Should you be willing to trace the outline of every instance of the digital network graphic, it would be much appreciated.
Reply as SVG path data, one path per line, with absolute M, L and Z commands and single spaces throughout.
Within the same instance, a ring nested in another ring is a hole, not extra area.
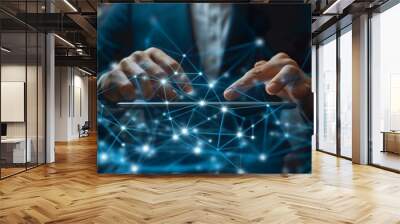
M 273 54 L 264 39 L 254 34 L 249 41 L 235 44 L 225 48 L 223 52 L 203 52 L 203 54 L 218 55 L 232 53 L 224 63 L 228 65 L 221 75 L 215 76 L 204 73 L 198 61 L 199 54 L 195 49 L 195 43 L 190 47 L 182 48 L 163 24 L 159 24 L 159 18 L 151 17 L 147 26 L 151 26 L 151 30 L 143 40 L 145 47 L 158 47 L 180 63 L 194 90 L 185 94 L 178 77 L 183 74 L 177 71 L 167 77 L 159 78 L 149 76 L 145 74 L 130 77 L 130 81 L 138 87 L 137 100 L 130 102 L 124 101 L 111 105 L 98 100 L 98 173 L 135 174 L 175 174 L 198 173 L 220 174 L 225 173 L 241 174 L 250 173 L 282 173 L 292 165 L 289 158 L 295 157 L 306 162 L 295 166 L 296 172 L 310 172 L 311 144 L 312 125 L 304 116 L 296 103 L 273 100 L 265 92 L 264 83 L 255 83 L 255 87 L 250 91 L 239 91 L 241 96 L 237 101 L 226 101 L 223 96 L 223 91 L 234 81 L 252 67 L 257 56 L 270 58 Z M 161 84 L 153 92 L 165 92 L 166 86 L 172 86 L 178 95 L 176 100 L 164 100 L 160 97 L 145 101 L 141 96 L 140 79 L 147 79 Z M 111 63 L 107 67 L 116 66 Z M 305 52 L 305 58 L 310 56 Z M 109 62 L 115 61 L 110 57 Z

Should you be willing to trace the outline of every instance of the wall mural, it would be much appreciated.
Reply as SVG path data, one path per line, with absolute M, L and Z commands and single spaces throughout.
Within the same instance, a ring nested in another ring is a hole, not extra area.
M 97 49 L 98 53 L 98 172 L 120 174 L 170 174 L 203 173 L 217 174 L 228 173 L 240 174 L 251 173 L 311 173 L 311 136 L 313 132 L 313 99 L 310 76 L 311 64 L 311 13 L 309 5 L 202 3 L 131 3 L 127 4 L 103 4 L 99 6 Z

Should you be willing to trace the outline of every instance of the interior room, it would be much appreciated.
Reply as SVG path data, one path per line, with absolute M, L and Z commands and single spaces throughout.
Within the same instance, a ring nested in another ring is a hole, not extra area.
M 108 105 L 104 104 L 101 79 L 123 65 L 116 60 L 102 72 L 100 55 L 106 51 L 101 48 L 99 33 L 107 13 L 115 8 L 117 3 L 149 5 L 156 1 L 168 6 L 171 2 L 157 1 L 78 0 L 1 0 L 0 6 L 0 112 L 1 133 L 0 156 L 0 223 L 274 223 L 400 223 L 400 102 L 397 97 L 400 93 L 400 72 L 398 56 L 400 49 L 400 2 L 396 0 L 253 0 L 239 2 L 247 7 L 257 4 L 278 5 L 306 5 L 311 18 L 310 72 L 303 74 L 311 80 L 313 106 L 310 121 L 311 147 L 303 147 L 311 156 L 311 172 L 297 172 L 286 168 L 275 174 L 251 174 L 239 169 L 234 173 L 138 174 L 139 166 L 130 163 L 128 174 L 99 173 L 102 162 L 117 158 L 119 164 L 127 164 L 126 158 L 116 153 L 98 153 L 109 149 L 104 140 L 104 122 L 119 126 L 109 145 L 115 145 L 118 153 L 126 150 L 161 153 L 147 144 L 131 146 L 119 142 L 121 134 L 128 139 L 140 138 L 140 134 L 126 137 L 129 124 L 137 123 L 142 117 L 124 113 L 128 120 L 126 126 L 117 121 L 103 119 Z M 283 125 L 286 135 L 271 131 L 263 137 L 253 133 L 247 137 L 241 128 L 233 136 L 268 141 L 274 136 L 279 139 L 291 137 L 299 142 L 305 140 L 295 133 L 303 128 L 290 119 L 285 122 L 274 117 L 274 125 Z M 222 25 L 224 13 L 229 14 L 230 1 L 214 2 L 200 2 L 198 6 L 222 8 L 220 13 L 197 13 L 193 5 L 186 17 L 198 22 L 218 20 Z M 175 135 L 169 136 L 171 151 L 183 146 L 176 139 L 192 134 L 195 130 L 183 129 Z M 166 114 L 143 121 L 140 125 L 156 124 L 163 118 L 172 124 L 172 118 Z M 192 149 L 192 154 L 201 156 L 203 145 L 221 140 L 211 138 Z M 122 10 L 116 21 L 143 25 L 125 14 Z M 204 41 L 211 51 L 220 52 L 226 42 L 220 41 L 221 46 Z M 179 56 L 178 65 L 182 64 L 187 52 L 166 52 L 174 58 Z M 269 43 L 260 40 L 238 47 L 257 46 L 269 47 Z M 270 158 L 262 153 L 248 160 L 268 162 Z M 179 20 L 173 29 L 181 28 L 182 24 L 195 24 L 175 15 Z M 130 27 L 118 30 L 128 37 L 142 34 L 129 31 Z M 259 21 L 253 23 L 284 30 L 288 28 Z M 208 168 L 215 158 L 211 156 L 205 166 L 192 169 Z M 295 166 L 297 161 L 286 157 L 283 161 Z M 194 30 L 185 36 L 192 38 L 198 33 L 207 33 Z M 148 71 L 144 71 L 139 78 L 145 84 Z M 250 150 L 245 141 L 240 147 L 242 151 Z M 304 65 L 293 60 L 292 65 L 303 69 Z M 227 71 L 220 78 L 232 81 Z M 125 58 L 133 52 L 117 51 Z M 218 40 L 217 32 L 209 35 L 211 40 Z M 270 63 L 272 55 L 258 64 Z M 114 47 L 123 40 L 116 38 L 116 42 L 108 45 Z M 109 170 L 118 172 L 118 167 L 110 165 Z M 127 83 L 132 84 L 135 77 L 131 74 Z M 204 106 L 207 102 L 199 100 L 197 107 Z M 216 107 L 220 114 L 230 111 Z M 135 15 L 146 17 L 140 9 Z M 145 95 L 139 90 L 135 90 L 134 95 Z M 217 83 L 207 83 L 210 90 Z M 204 121 L 216 119 L 209 115 Z M 166 100 L 168 106 L 176 102 Z M 266 86 L 271 79 L 261 83 Z M 202 70 L 195 75 L 204 75 Z M 298 47 L 298 41 L 291 46 Z

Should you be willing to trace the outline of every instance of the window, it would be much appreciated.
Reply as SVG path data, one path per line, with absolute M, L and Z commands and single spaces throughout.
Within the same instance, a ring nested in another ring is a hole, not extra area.
M 345 157 L 352 158 L 352 35 L 351 26 L 350 26 L 344 30 L 343 30 L 339 40 L 340 50 L 339 49 L 340 55 L 340 110 L 340 155 Z
M 400 102 L 399 98 L 400 94 L 400 70 L 398 58 L 398 52 L 400 52 L 400 31 L 397 27 L 400 20 L 400 4 L 397 5 L 381 13 L 374 14 L 371 20 L 371 90 L 370 107 L 371 131 L 370 129 L 372 143 L 371 154 L 371 160 L 373 164 L 393 169 L 400 170 Z
M 337 77 L 336 60 L 336 36 L 333 36 L 319 46 L 318 51 L 318 56 L 317 60 L 318 66 L 318 72 L 317 76 L 318 82 L 317 92 L 318 96 L 318 132 L 317 147 L 321 150 L 332 153 L 336 153 L 337 144 L 336 137 L 337 130 L 336 125 L 336 97 L 337 93 L 336 88 Z

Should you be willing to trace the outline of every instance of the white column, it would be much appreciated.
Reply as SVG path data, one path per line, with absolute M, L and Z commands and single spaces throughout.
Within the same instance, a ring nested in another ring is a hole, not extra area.
M 46 112 L 47 117 L 46 118 L 46 141 L 47 145 L 46 152 L 46 163 L 51 163 L 55 161 L 55 146 L 54 142 L 55 130 L 55 51 L 54 34 L 46 34 L 46 61 L 47 65 L 46 70 Z
M 353 18 L 352 31 L 353 31 L 352 38 L 353 53 L 352 58 L 353 66 L 352 93 L 353 97 L 352 104 L 352 159 L 354 163 L 361 164 L 368 164 L 368 15 L 362 15 L 354 19 Z

